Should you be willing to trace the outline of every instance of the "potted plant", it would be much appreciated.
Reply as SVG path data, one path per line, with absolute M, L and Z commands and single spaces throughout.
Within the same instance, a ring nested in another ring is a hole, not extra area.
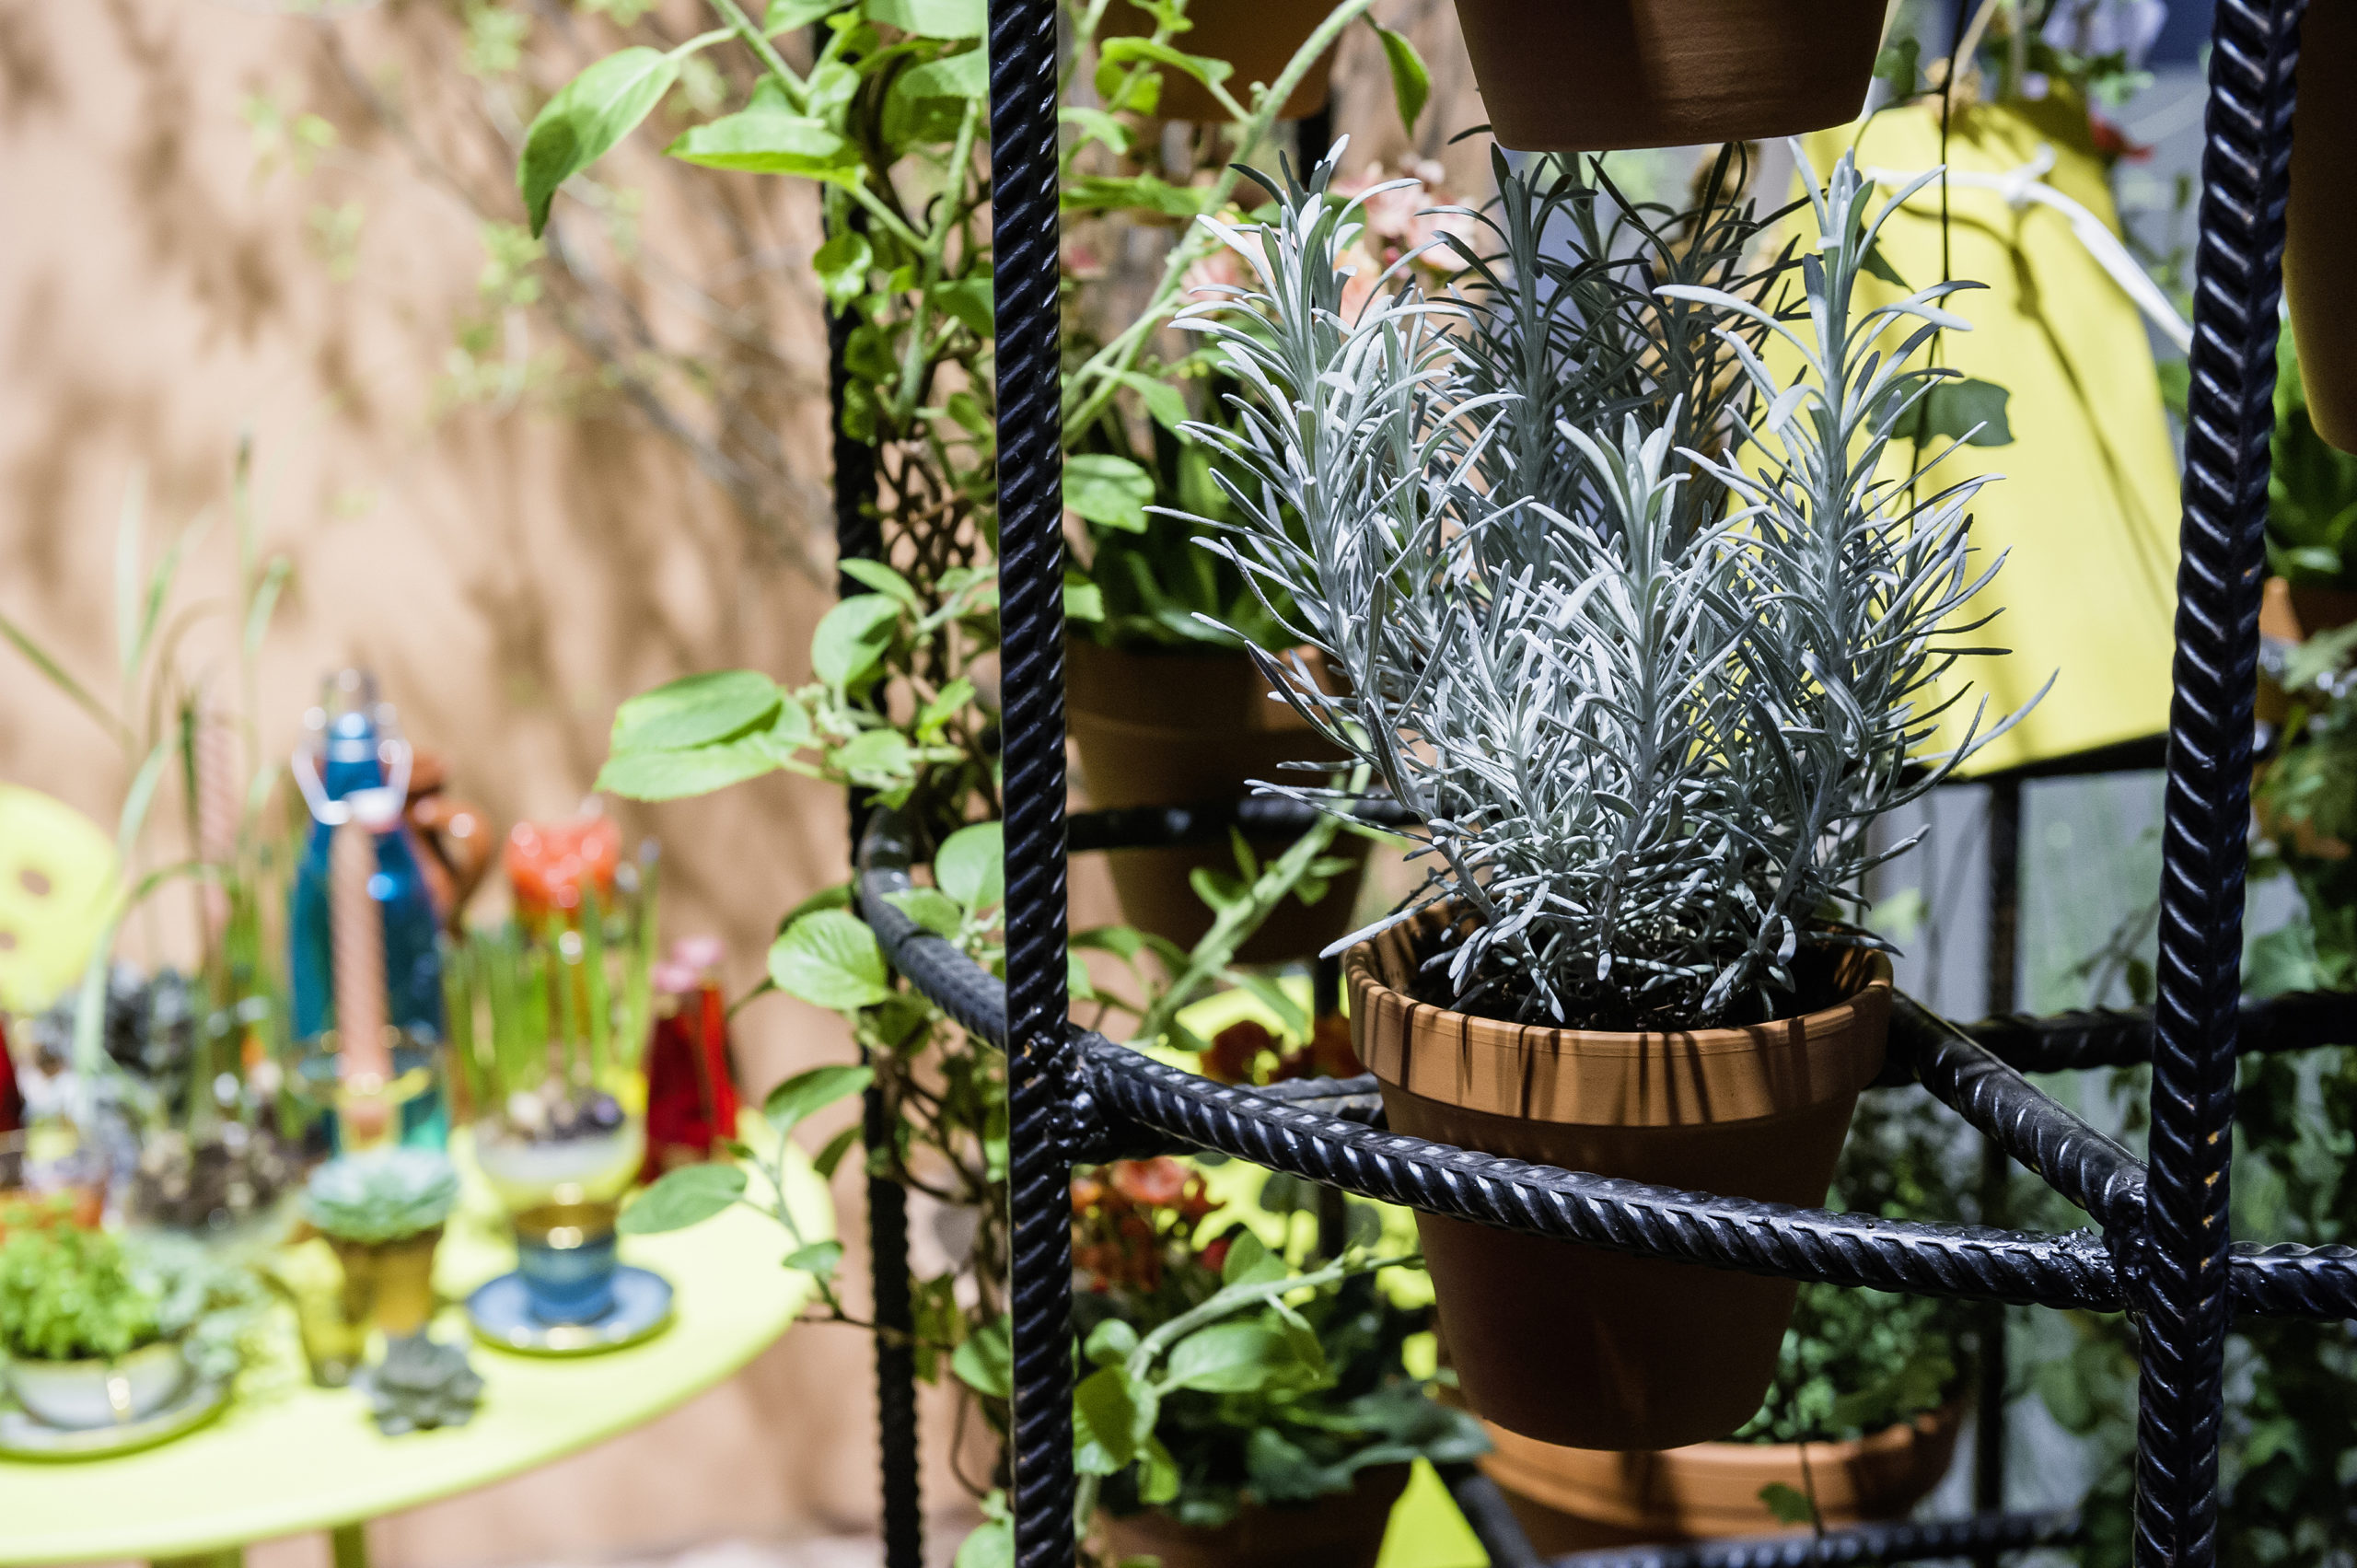
M 438 1151 L 413 1147 L 393 1147 L 337 1158 L 315 1170 L 305 1193 L 304 1216 L 329 1242 L 343 1267 L 344 1316 L 352 1323 L 371 1322 L 391 1341 L 423 1331 L 434 1312 L 433 1265 L 442 1228 L 459 1196 L 458 1178 L 448 1157 Z
M 1586 151 L 1761 140 L 1844 124 L 1863 111 L 1887 9 L 1881 0 L 1822 0 L 1802 6 L 1786 0 L 1572 0 L 1566 4 L 1530 6 L 1514 0 L 1457 0 L 1457 16 L 1492 133 L 1504 145 L 1527 151 Z
M 1115 1163 L 1077 1176 L 1073 1191 L 1076 1276 L 1075 1325 L 1091 1365 L 1074 1397 L 1083 1430 L 1077 1465 L 1094 1499 L 1109 1561 L 1154 1556 L 1167 1568 L 1372 1568 L 1412 1459 L 1469 1460 L 1488 1446 L 1471 1418 L 1431 1400 L 1402 1358 L 1407 1340 L 1427 1328 L 1428 1310 L 1395 1305 L 1377 1278 L 1384 1262 L 1357 1253 L 1297 1271 L 1209 1195 L 1202 1174 L 1169 1157 Z M 1352 1203 L 1350 1235 L 1370 1242 L 1381 1229 L 1372 1205 Z M 1116 1411 L 1144 1411 L 1136 1428 L 1117 1429 Z
M 2357 22 L 2342 7 L 2318 6 L 2302 21 L 2299 41 L 2300 86 L 2294 114 L 2290 193 L 2283 259 L 2283 285 L 2300 354 L 2298 367 L 2317 435 L 2342 451 L 2357 451 L 2357 326 L 2343 305 L 2351 280 L 2351 257 L 2357 252 L 2357 186 L 2351 186 L 2350 153 L 2357 146 L 2357 108 L 2340 86 L 2357 66 Z
M 1299 660 L 1262 662 L 1297 712 L 1376 774 L 1414 818 L 1428 880 L 1400 909 L 1359 935 L 1345 959 L 1358 1055 L 1379 1078 L 1394 1132 L 1603 1175 L 1796 1204 L 1821 1202 L 1858 1093 L 1882 1067 L 1890 981 L 1884 942 L 1828 915 L 1856 907 L 1875 819 L 1932 787 L 1984 737 L 1925 756 L 1924 683 L 1966 651 L 1945 623 L 1996 570 L 1967 565 L 1967 505 L 1982 481 L 1921 486 L 1890 434 L 1945 373 L 1908 360 L 1950 318 L 1934 305 L 1956 283 L 1852 319 L 1851 294 L 1875 234 L 1870 191 L 1846 156 L 1811 196 L 1826 241 L 1800 268 L 1800 301 L 1777 305 L 1786 271 L 1743 272 L 1756 220 L 1715 197 L 1670 230 L 1631 219 L 1654 243 L 1635 257 L 1596 233 L 1596 195 L 1571 179 L 1500 172 L 1496 255 L 1456 301 L 1433 300 L 1404 277 L 1346 315 L 1338 264 L 1355 207 L 1327 199 L 1332 159 L 1289 191 L 1272 225 L 1226 234 L 1258 279 L 1193 316 L 1252 389 L 1258 415 L 1241 432 L 1197 431 L 1249 475 L 1221 545 L 1342 682 L 1330 691 Z M 1772 1377 L 1794 1286 L 1419 1215 L 1445 1337 L 1473 1409 L 1524 1436 L 1581 1447 L 1663 1449 L 1727 1434 L 1751 1415 Z M 1772 332 L 1794 372 L 1781 379 L 1752 346 Z M 1271 783 L 1263 787 L 1339 811 L 1335 793 Z
M 1781 1350 L 1776 1378 L 1759 1411 L 1730 1439 L 1658 1452 L 1605 1452 L 1550 1446 L 1492 1426 L 1495 1449 L 1482 1466 L 1504 1491 L 1536 1549 L 1546 1555 L 1619 1545 L 1769 1534 L 1784 1527 L 1828 1527 L 1905 1517 L 1945 1476 L 1953 1458 L 1968 1388 L 1974 1308 L 1962 1301 L 1804 1285 Z M 1946 1114 L 1925 1097 L 1873 1094 L 1861 1099 L 1829 1201 L 1833 1207 L 1890 1218 L 1955 1222 L 1968 1219 L 1956 1194 L 1972 1190 L 1973 1174 Z
M 164 1335 L 158 1292 L 134 1277 L 118 1237 L 17 1207 L 0 1244 L 0 1348 L 6 1353 L 8 1387 L 29 1415 L 54 1427 L 93 1429 L 138 1422 L 167 1405 L 183 1388 L 189 1373 L 179 1341 Z

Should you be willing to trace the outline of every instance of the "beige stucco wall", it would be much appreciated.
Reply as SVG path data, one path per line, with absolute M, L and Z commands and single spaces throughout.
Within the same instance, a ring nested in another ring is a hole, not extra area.
M 0 606 L 102 690 L 110 678 L 110 566 L 116 510 L 134 471 L 144 471 L 156 536 L 203 513 L 215 522 L 191 556 L 190 598 L 226 594 L 236 560 L 226 517 L 231 454 L 241 429 L 257 444 L 263 542 L 294 557 L 296 583 L 268 639 L 261 714 L 270 750 L 284 751 L 322 671 L 349 660 L 377 668 L 414 738 L 449 759 L 458 785 L 503 821 L 569 812 L 594 774 L 615 703 L 631 691 L 692 668 L 749 665 L 792 676 L 827 594 L 794 550 L 761 540 L 670 444 L 610 399 L 563 417 L 540 405 L 435 411 L 452 319 L 473 308 L 480 259 L 472 215 L 403 167 L 329 65 L 317 25 L 265 0 L 5 0 L 0 17 Z M 724 1536 L 860 1530 L 874 1517 L 867 1345 L 849 1330 L 796 1330 L 737 1379 L 648 1428 L 542 1472 L 379 1524 L 373 1539 L 381 1568 L 607 1556 Z M 842 804 L 830 791 L 779 776 L 699 803 L 618 808 L 629 830 L 659 834 L 667 850 L 667 927 L 724 934 L 735 983 L 750 983 L 779 911 L 844 869 Z M 126 780 L 103 734 L 0 648 L 0 772 L 110 820 Z M 836 1020 L 772 996 L 740 1016 L 742 1054 L 761 1084 L 846 1049 Z M 815 371 L 821 345 L 790 261 L 811 223 L 797 193 L 775 182 L 745 198 L 781 256 L 775 352 Z M 261 168 L 242 106 L 256 92 L 320 110 L 344 138 L 322 169 Z M 1371 37 L 1358 37 L 1341 76 L 1341 111 L 1364 156 L 1397 147 L 1399 135 Z M 1476 120 L 1446 3 L 1409 0 L 1395 17 L 1424 38 L 1448 124 Z M 824 505 L 821 412 L 806 400 L 777 421 L 798 468 L 783 512 Z M 344 24 L 389 62 L 453 11 L 419 2 L 366 7 Z M 313 236 L 314 210 L 350 200 L 366 211 L 345 279 Z M 170 956 L 184 935 L 169 906 L 131 937 L 141 956 Z M 192 668 L 226 656 L 221 626 L 192 633 Z M 1104 908 L 1093 870 L 1082 868 L 1082 918 Z M 271 1554 L 319 1561 L 316 1542 Z

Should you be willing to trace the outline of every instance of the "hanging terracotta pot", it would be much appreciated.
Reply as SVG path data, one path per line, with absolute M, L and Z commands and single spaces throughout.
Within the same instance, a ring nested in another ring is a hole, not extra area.
M 1185 11 L 1192 28 L 1172 38 L 1172 46 L 1187 53 L 1225 61 L 1235 67 L 1223 87 L 1247 110 L 1251 110 L 1251 85 L 1273 83 L 1333 8 L 1328 0 L 1190 0 Z M 1178 70 L 1164 66 L 1156 114 L 1169 120 L 1225 122 L 1229 117 L 1205 87 Z M 1279 110 L 1280 120 L 1297 120 L 1320 112 L 1328 104 L 1334 50 L 1321 53 Z M 1100 38 L 1151 36 L 1154 18 L 1128 0 L 1112 0 L 1098 30 Z
M 1887 958 L 1853 950 L 1815 955 L 1817 1010 L 1756 1026 L 1672 1034 L 1620 1033 L 1515 1025 L 1419 1003 L 1409 993 L 1419 949 L 1439 928 L 1434 912 L 1352 949 L 1344 963 L 1358 1056 L 1379 1079 L 1391 1131 L 1497 1156 L 1676 1188 L 1805 1206 L 1823 1203 L 1857 1096 L 1884 1063 L 1891 979 Z M 1482 1417 L 1540 1442 L 1597 1449 L 1666 1449 L 1725 1436 L 1754 1414 L 1771 1380 L 1796 1289 L 1794 1283 L 1616 1253 L 1420 1213 L 1417 1220 L 1441 1323 L 1467 1403 Z
M 1298 1505 L 1276 1506 L 1247 1504 L 1227 1525 L 1213 1528 L 1185 1526 L 1159 1509 L 1102 1521 L 1114 1562 L 1144 1556 L 1159 1557 L 1163 1568 L 1375 1568 L 1393 1506 L 1409 1481 L 1409 1465 L 1373 1466 L 1358 1471 L 1353 1489 Z
M 1537 1551 L 1543 1557 L 1626 1545 L 1769 1535 L 1808 1528 L 1781 1522 L 1760 1499 L 1762 1489 L 1780 1484 L 1815 1501 L 1820 1524 L 1831 1527 L 1904 1517 L 1944 1479 L 1953 1459 L 1962 1416 L 1962 1405 L 1951 1404 L 1852 1441 L 1805 1444 L 1704 1443 L 1664 1451 L 1610 1452 L 1548 1446 L 1490 1423 L 1493 1451 L 1480 1461 L 1484 1471 L 1498 1483 Z
M 1457 17 L 1496 140 L 1517 150 L 1572 152 L 1758 140 L 1797 134 L 1852 122 L 1863 110 L 1885 21 L 1885 0 L 1457 0 Z
M 1097 807 L 1192 805 L 1246 797 L 1248 780 L 1310 779 L 1284 770 L 1289 761 L 1343 761 L 1289 706 L 1275 699 L 1248 656 L 1240 652 L 1135 653 L 1077 640 L 1068 645 L 1067 713 L 1090 803 Z M 1189 948 L 1209 930 L 1213 916 L 1190 883 L 1195 869 L 1236 875 L 1233 848 L 1225 839 L 1203 844 L 1113 851 L 1108 857 L 1125 921 Z M 1237 953 L 1240 963 L 1276 963 L 1309 957 L 1350 931 L 1366 841 L 1341 834 L 1330 853 L 1353 859 L 1353 869 L 1333 877 L 1317 905 L 1288 896 Z M 1252 852 L 1264 859 L 1285 850 L 1287 838 L 1252 841 Z
M 2350 73 L 2357 70 L 2357 17 L 2346 4 L 2312 6 L 2300 24 L 2297 103 L 2294 117 L 2284 278 L 2309 414 L 2319 436 L 2341 450 L 2357 452 L 2357 315 L 2348 308 L 2349 296 L 2357 286 L 2357 95 L 2349 88 Z

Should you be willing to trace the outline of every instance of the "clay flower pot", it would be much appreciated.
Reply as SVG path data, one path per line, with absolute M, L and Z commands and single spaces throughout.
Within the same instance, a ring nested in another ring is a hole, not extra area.
M 1246 797 L 1248 780 L 1312 779 L 1283 770 L 1287 761 L 1343 761 L 1288 705 L 1275 699 L 1248 656 L 1240 652 L 1135 653 L 1077 640 L 1068 645 L 1067 714 L 1090 801 L 1097 807 L 1191 805 Z M 1126 922 L 1189 948 L 1209 930 L 1213 915 L 1190 886 L 1195 869 L 1235 875 L 1235 855 L 1225 838 L 1204 844 L 1109 852 L 1110 868 Z M 1237 951 L 1240 963 L 1271 963 L 1309 957 L 1347 933 L 1360 878 L 1357 865 L 1331 879 L 1320 903 L 1306 906 L 1290 894 Z M 1364 863 L 1365 841 L 1338 836 L 1330 852 Z M 1265 858 L 1283 852 L 1288 840 L 1254 841 L 1253 853 Z
M 7 1365 L 7 1385 L 27 1412 L 51 1427 L 72 1430 L 89 1430 L 133 1423 L 151 1415 L 177 1396 L 188 1380 L 188 1368 L 179 1342 L 163 1340 L 113 1359 L 94 1358 L 63 1362 L 15 1357 Z
M 1379 1080 L 1391 1131 L 1497 1156 L 1676 1188 L 1805 1206 L 1823 1203 L 1858 1094 L 1882 1068 L 1887 1028 L 1891 969 L 1880 955 L 1852 951 L 1824 957 L 1823 1006 L 1800 1017 L 1675 1035 L 1619 1033 L 1514 1025 L 1419 1003 L 1407 993 L 1420 943 L 1438 926 L 1437 912 L 1353 948 L 1344 961 L 1357 1053 Z M 1755 1413 L 1771 1380 L 1797 1286 L 1794 1283 L 1610 1252 L 1422 1214 L 1416 1216 L 1445 1337 L 1468 1405 L 1482 1417 L 1539 1442 L 1597 1449 L 1666 1449 L 1725 1436 Z
M 346 1320 L 354 1325 L 372 1323 L 390 1340 L 419 1333 L 433 1318 L 435 1303 L 432 1281 L 433 1268 L 442 1227 L 438 1227 L 391 1242 L 364 1243 L 328 1237 L 344 1272 L 343 1300 Z
M 2322 438 L 2344 451 L 2357 451 L 2357 317 L 2346 303 L 2357 285 L 2357 97 L 2347 86 L 2351 71 L 2357 71 L 2357 18 L 2346 5 L 2311 6 L 2300 25 L 2298 96 L 2294 114 L 2290 196 L 2283 267 L 2285 286 L 2310 417 Z
M 1375 1568 L 1394 1504 L 1411 1477 L 1409 1465 L 1373 1466 L 1358 1472 L 1353 1490 L 1290 1507 L 1247 1504 L 1227 1525 L 1213 1529 L 1185 1526 L 1159 1509 L 1102 1521 L 1114 1561 L 1146 1555 L 1160 1558 L 1163 1568 Z
M 1250 90 L 1252 83 L 1274 84 L 1294 55 L 1331 12 L 1329 0 L 1190 0 L 1185 11 L 1192 28 L 1173 37 L 1171 45 L 1183 52 L 1226 61 L 1236 69 L 1222 86 L 1247 111 L 1251 109 Z M 1204 86 L 1178 70 L 1165 66 L 1155 113 L 1166 120 L 1225 122 L 1227 114 Z M 1297 120 L 1318 113 L 1328 105 L 1333 49 L 1320 55 L 1278 111 L 1280 120 Z M 1152 36 L 1154 19 L 1128 0 L 1113 0 L 1099 27 L 1099 39 Z
M 1767 1535 L 1808 1528 L 1783 1524 L 1759 1501 L 1762 1489 L 1777 1483 L 1815 1498 L 1821 1522 L 1829 1527 L 1905 1517 L 1944 1478 L 1954 1457 L 1963 1407 L 1954 1403 L 1850 1442 L 1799 1444 L 1705 1443 L 1661 1452 L 1606 1452 L 1549 1446 L 1491 1425 L 1493 1451 L 1480 1464 L 1500 1487 L 1541 1556 L 1622 1545 Z
M 1886 18 L 1883 0 L 1456 0 L 1461 28 L 1493 134 L 1507 147 L 1528 151 L 1589 151 L 1776 138 L 1847 123 L 1863 110 Z

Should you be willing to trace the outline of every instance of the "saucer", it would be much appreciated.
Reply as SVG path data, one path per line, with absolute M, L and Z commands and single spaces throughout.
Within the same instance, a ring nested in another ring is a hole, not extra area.
M 227 1404 L 229 1388 L 225 1379 L 193 1376 L 183 1390 L 160 1409 L 139 1421 L 107 1427 L 86 1429 L 60 1428 L 42 1423 L 18 1408 L 0 1411 L 0 1457 L 30 1460 L 74 1460 L 110 1458 L 152 1446 L 186 1434 L 207 1422 Z
M 478 1337 L 497 1347 L 529 1353 L 562 1356 L 595 1353 L 639 1342 L 663 1330 L 671 1318 L 673 1290 L 668 1281 L 647 1270 L 621 1264 L 615 1272 L 613 1307 L 600 1318 L 581 1323 L 552 1324 L 540 1321 L 530 1311 L 527 1288 L 520 1273 L 510 1272 L 482 1285 L 468 1298 L 465 1309 Z

